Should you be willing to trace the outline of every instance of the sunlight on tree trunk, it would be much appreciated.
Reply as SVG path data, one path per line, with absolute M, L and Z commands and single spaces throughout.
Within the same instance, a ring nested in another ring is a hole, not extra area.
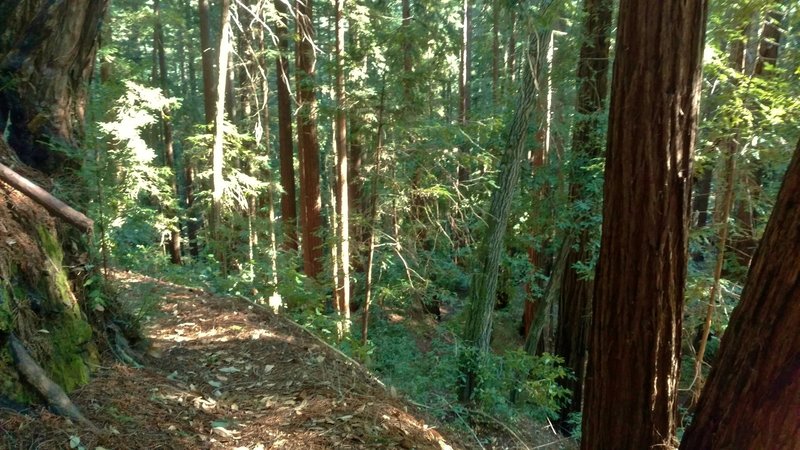
M 682 310 L 686 277 L 691 167 L 696 136 L 707 1 L 699 0 L 688 5 L 681 0 L 621 0 L 619 11 L 605 169 L 602 239 L 596 274 L 582 425 L 582 449 L 639 449 L 674 446 L 677 423 L 677 384 L 681 342 Z M 642 64 L 657 60 L 669 61 L 657 66 Z
M 230 48 L 230 37 L 231 31 L 229 13 L 230 15 L 230 0 L 223 0 L 222 5 L 221 27 L 219 51 L 217 85 L 216 95 L 217 100 L 215 109 L 214 138 L 212 153 L 212 197 L 211 216 L 209 222 L 211 235 L 215 252 L 214 252 L 223 274 L 227 273 L 228 269 L 227 252 L 223 244 L 221 235 L 222 204 L 225 187 L 225 181 L 223 175 L 224 153 L 224 130 L 225 108 L 227 73 Z

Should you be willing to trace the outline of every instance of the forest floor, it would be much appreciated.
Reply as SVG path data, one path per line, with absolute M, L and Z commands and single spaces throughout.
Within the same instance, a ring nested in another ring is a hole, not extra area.
M 159 299 L 151 308 L 144 328 L 150 346 L 143 357 L 145 367 L 138 369 L 118 363 L 108 354 L 90 384 L 71 394 L 73 401 L 102 432 L 88 430 L 42 408 L 24 416 L 0 409 L 0 447 L 27 449 L 235 449 L 398 448 L 409 449 L 510 448 L 572 448 L 571 442 L 552 434 L 516 432 L 502 423 L 488 420 L 472 431 L 439 423 L 423 409 L 402 398 L 394 389 L 385 386 L 362 367 L 291 321 L 236 298 L 214 296 L 205 292 L 127 272 L 116 272 L 114 277 L 122 299 L 134 305 L 147 299 Z

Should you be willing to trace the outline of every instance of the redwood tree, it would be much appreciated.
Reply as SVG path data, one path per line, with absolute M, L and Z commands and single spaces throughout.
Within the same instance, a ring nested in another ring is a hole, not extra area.
M 283 191 L 281 198 L 281 208 L 283 231 L 285 237 L 284 248 L 297 250 L 297 215 L 295 181 L 293 161 L 294 155 L 292 133 L 292 117 L 289 74 L 289 63 L 286 57 L 288 50 L 288 9 L 283 0 L 274 0 L 275 8 L 278 15 L 276 26 L 279 52 L 276 58 L 276 71 L 278 122 L 280 173 L 281 185 Z
M 681 442 L 680 449 L 773 448 L 794 448 L 800 441 L 800 421 L 797 414 L 800 410 L 800 332 L 800 266 L 796 262 L 800 260 L 800 145 L 799 141 L 759 247 L 753 259 L 739 304 L 733 313 L 722 341 L 717 360 L 701 395 L 694 417 Z
M 578 82 L 576 111 L 578 115 L 573 130 L 572 146 L 573 157 L 577 162 L 570 188 L 570 202 L 598 200 L 587 185 L 590 175 L 585 168 L 591 164 L 591 159 L 602 156 L 604 142 L 601 124 L 605 111 L 608 84 L 609 46 L 613 4 L 612 0 L 584 0 L 583 7 L 585 21 L 577 73 Z M 568 252 L 566 265 L 560 288 L 559 313 L 555 339 L 555 353 L 564 358 L 565 365 L 572 370 L 574 377 L 563 381 L 564 386 L 572 392 L 569 405 L 562 411 L 562 419 L 567 419 L 571 413 L 580 412 L 583 398 L 582 390 L 588 328 L 591 309 L 592 280 L 582 275 L 575 265 L 591 259 L 590 249 L 592 236 L 587 217 L 578 217 L 579 229 L 573 232 L 578 236 L 577 245 L 563 246 L 562 251 Z M 566 424 L 566 420 L 562 420 L 562 426 Z
M 52 146 L 75 147 L 81 137 L 84 112 L 87 98 L 86 85 L 91 76 L 98 44 L 100 26 L 109 2 L 81 0 L 70 2 L 49 2 L 41 0 L 5 2 L 0 8 L 0 122 L 4 127 L 9 119 L 8 142 L 23 162 L 37 169 L 52 173 L 63 167 L 78 164 L 67 160 L 66 153 L 51 151 Z
M 696 129 L 707 1 L 686 2 L 681 0 L 621 0 L 619 8 L 616 56 L 613 75 L 605 174 L 603 221 L 600 255 L 595 280 L 582 430 L 582 448 L 641 449 L 672 446 L 676 425 L 677 387 L 682 308 L 687 259 L 691 165 Z
M 315 66 L 316 57 L 313 43 L 314 35 L 312 20 L 312 0 L 299 0 L 296 2 L 297 28 L 299 39 L 296 48 L 297 97 L 300 109 L 297 115 L 298 150 L 300 166 L 301 213 L 304 271 L 310 277 L 315 278 L 322 270 L 323 248 L 320 233 L 322 225 L 321 207 L 319 145 L 316 128 L 317 102 L 314 88 Z

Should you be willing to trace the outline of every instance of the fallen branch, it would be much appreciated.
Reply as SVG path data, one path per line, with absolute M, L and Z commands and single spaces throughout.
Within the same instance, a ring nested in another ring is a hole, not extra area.
M 91 233 L 94 225 L 92 220 L 52 195 L 44 189 L 24 177 L 20 175 L 10 168 L 0 163 L 0 179 L 33 200 L 55 216 L 67 222 L 83 232 L 87 233 Z
M 8 340 L 12 355 L 17 369 L 26 381 L 36 389 L 47 401 L 55 410 L 59 414 L 74 420 L 97 433 L 102 433 L 101 430 L 85 417 L 69 398 L 60 386 L 55 383 L 48 377 L 44 371 L 29 354 L 22 343 L 12 334 L 8 334 Z

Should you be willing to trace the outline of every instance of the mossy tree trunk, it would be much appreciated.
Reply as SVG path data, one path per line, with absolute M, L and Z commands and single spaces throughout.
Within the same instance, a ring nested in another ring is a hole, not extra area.
M 500 262 L 505 245 L 504 240 L 513 198 L 516 192 L 521 167 L 526 151 L 527 132 L 539 93 L 539 87 L 536 81 L 546 56 L 543 46 L 545 28 L 538 33 L 532 32 L 529 42 L 528 61 L 524 73 L 520 95 L 513 120 L 510 126 L 506 147 L 500 161 L 497 188 L 493 194 L 488 219 L 488 229 L 479 249 L 477 269 L 474 273 L 464 333 L 467 349 L 464 354 L 463 369 L 465 377 L 461 392 L 461 401 L 470 402 L 477 385 L 479 364 L 484 355 L 488 353 L 492 328 L 492 315 L 496 297 Z M 542 10 L 545 14 L 551 2 L 544 1 L 542 5 Z
M 102 20 L 109 4 L 108 0 L 76 0 L 66 1 L 23 0 L 0 3 L 0 123 L 8 127 L 8 145 L 0 141 L 0 160 L 45 187 L 50 182 L 32 169 L 54 175 L 80 167 L 80 159 L 75 156 L 83 133 L 83 121 L 88 81 L 92 73 Z M 0 378 L 0 395 L 31 402 L 36 397 L 13 370 L 7 342 L 10 334 L 16 335 L 37 362 L 53 380 L 69 391 L 88 381 L 88 362 L 96 358 L 91 327 L 81 309 L 64 265 L 64 255 L 55 219 L 25 196 L 0 182 L 0 221 L 5 239 L 0 244 Z M 11 156 L 12 150 L 30 167 L 20 166 Z

